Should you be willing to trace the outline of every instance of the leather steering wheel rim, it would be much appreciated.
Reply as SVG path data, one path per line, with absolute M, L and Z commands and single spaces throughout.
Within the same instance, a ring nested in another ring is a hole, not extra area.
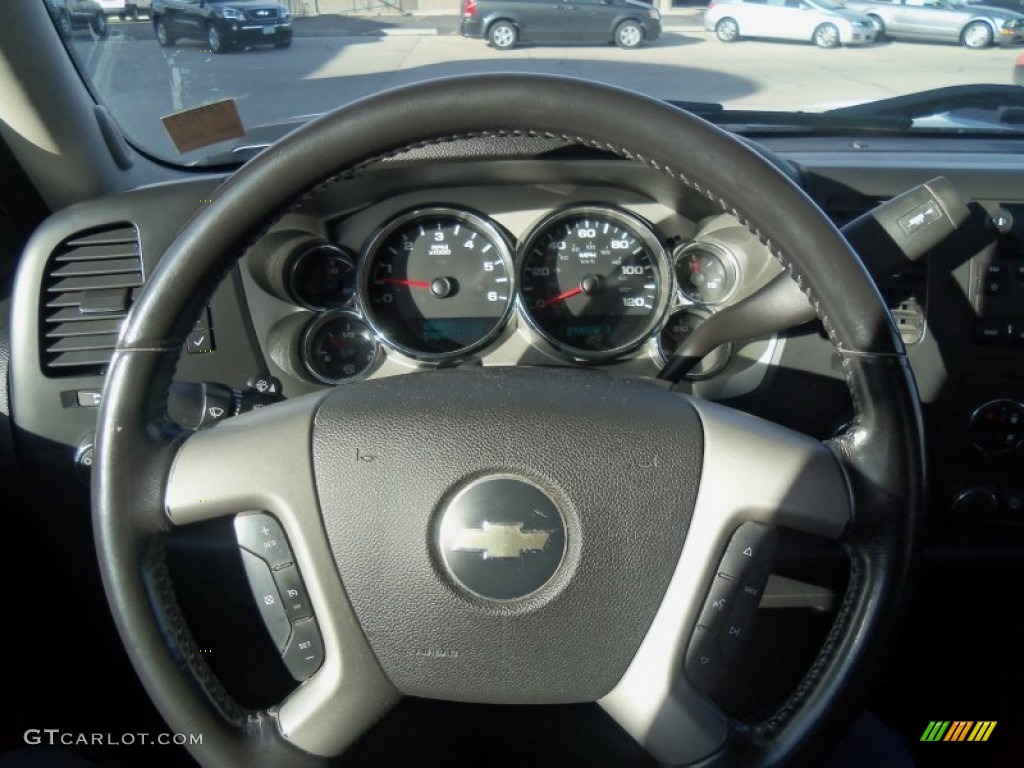
M 605 150 L 661 171 L 734 215 L 768 246 L 809 296 L 840 358 L 856 414 L 847 432 L 828 445 L 843 468 L 855 513 L 842 539 L 851 557 L 851 583 L 830 636 L 800 687 L 771 719 L 750 728 L 731 722 L 728 741 L 706 760 L 769 766 L 812 754 L 835 736 L 859 701 L 899 616 L 915 553 L 917 528 L 923 509 L 924 468 L 920 405 L 902 344 L 873 282 L 842 236 L 800 189 L 737 139 L 695 117 L 660 102 L 614 88 L 560 77 L 532 75 L 484 75 L 451 78 L 398 89 L 340 108 L 300 128 L 232 175 L 172 242 L 125 325 L 110 367 L 99 419 L 93 481 L 93 522 L 105 589 L 119 631 L 141 680 L 173 730 L 205 734 L 196 756 L 210 764 L 297 765 L 320 762 L 282 737 L 277 711 L 248 712 L 235 705 L 200 658 L 177 610 L 159 545 L 173 525 L 167 512 L 168 477 L 185 437 L 167 419 L 165 400 L 180 351 L 197 314 L 235 262 L 277 216 L 321 185 L 361 167 L 409 149 L 465 137 L 534 135 L 556 137 Z

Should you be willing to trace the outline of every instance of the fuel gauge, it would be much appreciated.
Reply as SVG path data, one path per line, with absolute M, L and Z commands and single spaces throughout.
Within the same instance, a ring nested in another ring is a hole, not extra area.
M 697 304 L 710 305 L 722 303 L 733 294 L 737 286 L 739 273 L 738 263 L 732 252 L 713 243 L 694 242 L 686 245 L 676 251 L 674 264 L 678 288 L 683 297 Z
M 372 331 L 361 318 L 351 312 L 342 311 L 322 314 L 309 324 L 303 336 L 302 360 L 307 370 L 316 380 L 328 384 L 335 384 L 343 381 L 362 377 L 372 370 L 378 358 L 379 347 Z

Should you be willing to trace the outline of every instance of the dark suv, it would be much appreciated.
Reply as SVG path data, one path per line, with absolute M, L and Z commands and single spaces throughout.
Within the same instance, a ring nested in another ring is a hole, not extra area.
M 222 53 L 238 46 L 248 46 L 265 43 L 280 48 L 290 47 L 292 39 L 291 13 L 286 6 L 264 0 L 153 0 L 151 12 L 155 35 L 161 46 L 172 46 L 179 37 L 206 41 L 213 52 Z
M 504 50 L 513 48 L 519 42 L 614 42 L 622 48 L 636 48 L 646 41 L 655 40 L 661 33 L 661 20 L 659 11 L 649 4 L 638 0 L 461 0 L 461 34 L 467 37 L 486 38 L 493 47 Z

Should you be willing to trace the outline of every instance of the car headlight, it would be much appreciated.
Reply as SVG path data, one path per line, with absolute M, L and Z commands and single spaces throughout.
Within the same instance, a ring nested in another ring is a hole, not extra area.
M 867 28 L 873 26 L 869 23 L 860 21 L 855 21 L 851 24 L 857 28 Z
M 287 6 L 281 5 L 279 8 L 279 18 L 287 20 L 291 18 L 291 12 Z
M 1002 24 L 1003 28 L 1008 29 L 1016 29 L 1020 27 L 1020 20 L 1015 19 L 1011 19 L 1006 21 Z
M 217 7 L 214 12 L 221 18 L 240 21 L 243 21 L 245 17 L 242 11 L 234 8 L 226 7 Z

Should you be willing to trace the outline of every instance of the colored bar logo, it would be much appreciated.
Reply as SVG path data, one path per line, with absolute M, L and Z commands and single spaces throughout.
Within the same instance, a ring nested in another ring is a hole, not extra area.
M 983 742 L 988 740 L 998 721 L 930 721 L 919 741 L 926 742 L 936 742 L 940 741 L 953 742 L 971 741 L 976 742 Z

